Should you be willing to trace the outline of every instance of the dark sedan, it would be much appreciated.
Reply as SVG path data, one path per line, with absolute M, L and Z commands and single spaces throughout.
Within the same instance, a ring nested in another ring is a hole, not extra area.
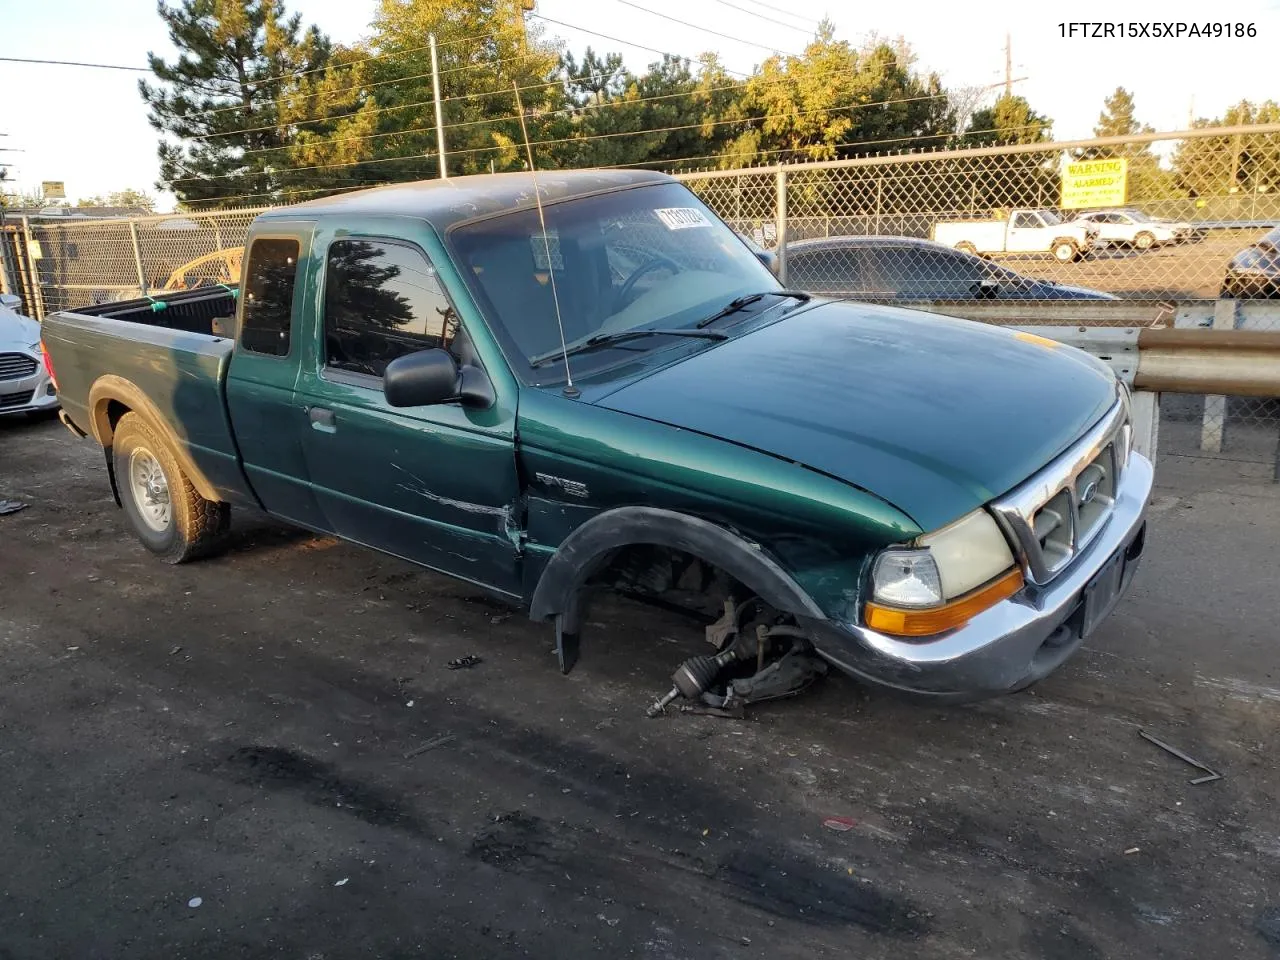
M 1250 246 L 1239 252 L 1229 261 L 1221 291 L 1221 297 L 1233 299 L 1272 298 L 1280 297 L 1280 227 L 1275 227 Z
M 844 236 L 796 241 L 786 246 L 786 276 L 789 287 L 821 294 L 871 300 L 969 300 L 973 299 L 1098 300 L 1118 299 L 1109 293 L 1026 277 L 977 256 L 918 238 L 875 236 Z

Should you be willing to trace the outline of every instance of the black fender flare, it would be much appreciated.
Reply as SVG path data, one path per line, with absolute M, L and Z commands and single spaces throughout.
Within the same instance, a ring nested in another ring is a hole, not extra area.
M 684 551 L 718 567 L 779 611 L 806 618 L 825 619 L 825 615 L 792 577 L 761 547 L 727 528 L 691 515 L 653 507 L 629 506 L 603 511 L 577 528 L 560 546 L 541 575 L 530 604 L 530 619 L 541 621 L 560 616 L 571 621 L 564 626 L 568 632 L 577 633 L 577 599 L 580 588 L 592 574 L 599 570 L 617 549 L 633 545 L 657 545 Z
M 214 487 L 192 459 L 186 445 L 182 443 L 155 404 L 144 391 L 131 381 L 116 375 L 100 376 L 89 390 L 90 433 L 103 448 L 106 456 L 112 491 L 119 506 L 120 500 L 111 453 L 115 428 L 109 416 L 110 402 L 115 401 L 142 417 L 168 444 L 172 453 L 194 487 L 206 500 L 218 501 L 222 500 Z

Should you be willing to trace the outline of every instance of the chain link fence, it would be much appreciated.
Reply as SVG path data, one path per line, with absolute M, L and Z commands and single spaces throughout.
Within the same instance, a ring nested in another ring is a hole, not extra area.
M 1056 143 L 997 146 L 686 174 L 679 177 L 736 230 L 776 254 L 779 274 L 789 286 L 826 295 L 902 304 L 936 303 L 1010 305 L 1007 322 L 1049 322 L 1088 301 L 1124 300 L 1165 305 L 1154 322 L 1228 329 L 1280 329 L 1280 123 Z M 237 283 L 247 229 L 260 208 L 113 220 L 36 219 L 8 225 L 4 243 L 10 280 L 21 286 L 28 312 L 41 317 L 49 312 L 213 283 Z M 1167 397 L 1163 407 L 1169 441 L 1162 452 L 1270 466 L 1276 462 L 1280 412 L 1276 401 L 1251 398 Z M 1080 323 L 1133 324 L 1129 316 L 1099 316 Z M 1000 323 L 998 310 L 982 319 Z
M 238 284 L 241 259 L 249 225 L 263 208 L 125 219 L 72 219 L 61 217 L 23 219 L 23 248 L 29 262 L 28 273 L 38 277 L 38 287 L 27 296 L 29 312 L 41 317 L 48 313 L 111 301 L 125 300 L 166 290 L 185 289 L 216 283 Z
M 1120 300 L 1168 304 L 1155 322 L 1226 329 L 1280 330 L 1280 124 L 1065 142 L 956 150 L 685 174 L 685 183 L 737 230 L 777 254 L 779 274 L 789 286 L 826 295 L 897 304 L 954 303 L 957 311 L 976 301 L 1008 305 L 1007 322 L 1047 324 L 1083 302 Z M 1280 405 L 1264 398 L 1169 397 L 1162 404 L 1169 454 L 1236 461 L 1270 469 L 1277 463 Z M 1134 323 L 1120 310 L 1112 320 L 1093 316 L 1089 325 Z M 996 309 L 982 319 L 1000 323 Z

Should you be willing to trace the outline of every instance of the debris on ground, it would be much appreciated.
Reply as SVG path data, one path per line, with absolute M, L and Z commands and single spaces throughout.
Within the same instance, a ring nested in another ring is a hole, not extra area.
M 345 885 L 349 882 L 349 878 L 343 878 L 334 883 L 334 887 L 341 887 Z
M 1140 852 L 1140 848 L 1135 846 L 1136 847 L 1131 847 L 1124 850 L 1123 853 L 1125 856 L 1136 854 Z
M 455 740 L 456 736 L 449 734 L 438 736 L 429 740 L 404 754 L 404 759 L 410 759 L 435 748 L 446 744 Z
M 201 897 L 193 897 L 188 901 L 187 906 L 192 909 L 199 908 L 203 902 Z
M 483 662 L 481 657 L 473 654 L 472 654 L 450 660 L 447 664 L 447 668 L 452 670 L 470 668 Z
M 18 500 L 4 499 L 0 501 L 0 516 L 12 514 L 26 508 L 27 504 Z
M 834 816 L 823 819 L 822 827 L 838 832 L 845 832 L 854 829 L 858 822 L 853 818 L 844 816 Z
M 1165 742 L 1149 734 L 1143 730 L 1139 730 L 1139 735 L 1144 739 L 1154 744 L 1162 749 L 1192 766 L 1205 772 L 1207 775 L 1190 780 L 1191 785 L 1196 785 L 1223 779 L 1222 775 L 1215 771 L 1207 765 Z

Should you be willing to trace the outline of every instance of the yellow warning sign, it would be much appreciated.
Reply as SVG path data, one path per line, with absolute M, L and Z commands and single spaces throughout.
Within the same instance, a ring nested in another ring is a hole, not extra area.
M 1066 209 L 1075 209 L 1124 205 L 1126 198 L 1127 158 L 1071 162 L 1066 164 L 1062 177 L 1062 195 L 1061 208 Z

